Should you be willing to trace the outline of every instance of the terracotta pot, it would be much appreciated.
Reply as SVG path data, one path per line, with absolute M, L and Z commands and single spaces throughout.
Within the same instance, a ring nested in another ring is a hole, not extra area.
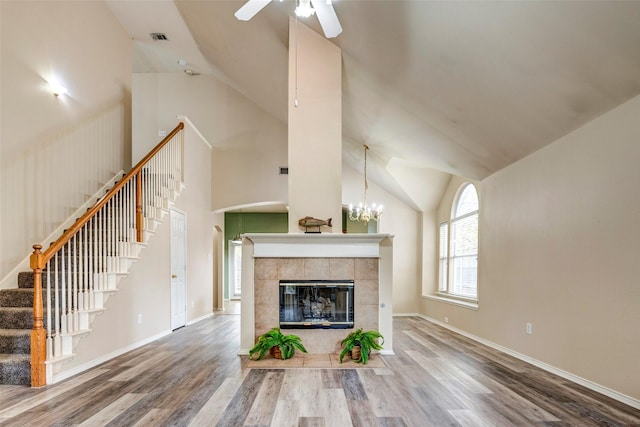
M 282 359 L 282 353 L 279 347 L 277 346 L 275 346 L 270 349 L 270 353 L 272 357 L 278 359 Z
M 354 346 L 352 350 L 351 349 L 351 354 L 350 356 L 352 360 L 359 360 L 361 357 L 361 347 L 359 346 Z

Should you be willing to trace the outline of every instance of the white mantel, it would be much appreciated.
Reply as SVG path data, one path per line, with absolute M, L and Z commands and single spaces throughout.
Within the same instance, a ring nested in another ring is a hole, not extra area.
M 391 236 L 385 234 L 315 234 L 254 233 L 243 235 L 254 243 L 254 257 L 321 257 L 344 258 L 380 258 L 380 243 Z
M 243 234 L 242 269 L 241 330 L 241 343 L 240 354 L 248 354 L 248 350 L 255 344 L 254 258 L 379 258 L 379 330 L 385 338 L 383 354 L 393 354 L 392 307 L 393 247 L 393 236 L 386 234 L 344 234 L 260 233 Z

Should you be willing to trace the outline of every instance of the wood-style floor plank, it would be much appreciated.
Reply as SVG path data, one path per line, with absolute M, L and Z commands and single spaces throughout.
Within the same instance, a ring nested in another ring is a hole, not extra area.
M 243 425 L 246 418 L 252 405 L 255 400 L 261 385 L 268 371 L 266 370 L 252 370 L 245 379 L 238 389 L 236 393 L 227 407 L 216 425 L 220 427 L 229 426 L 236 426 Z
M 298 427 L 300 420 L 300 402 L 296 400 L 279 399 L 277 402 L 273 417 L 271 423 L 272 426 L 292 427 Z
M 385 367 L 297 368 L 271 361 L 269 365 L 252 362 L 250 367 L 246 356 L 239 356 L 239 315 L 217 315 L 198 323 L 181 329 L 157 341 L 134 350 L 63 382 L 40 389 L 0 385 L 0 426 L 33 427 L 64 426 L 221 426 L 225 427 L 372 426 L 406 427 L 443 426 L 640 426 L 640 411 L 417 317 L 394 318 L 394 356 L 379 356 Z
M 144 396 L 140 394 L 127 393 L 109 405 L 99 411 L 79 424 L 80 427 L 90 427 L 98 425 L 105 425 L 125 411 Z
M 246 425 L 257 426 L 269 425 L 273 416 L 284 378 L 284 371 L 269 371 L 266 375 L 255 399 L 245 422 Z
M 214 392 L 201 409 L 189 423 L 189 427 L 206 427 L 217 424 L 219 420 L 244 380 L 244 376 L 226 378 L 218 389 Z
M 170 410 L 156 409 L 152 409 L 143 416 L 136 424 L 127 424 L 133 427 L 144 427 L 160 425 L 162 421 L 166 419 L 170 414 Z

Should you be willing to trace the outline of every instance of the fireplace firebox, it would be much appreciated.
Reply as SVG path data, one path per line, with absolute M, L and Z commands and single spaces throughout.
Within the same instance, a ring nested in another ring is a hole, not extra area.
M 354 280 L 280 280 L 279 293 L 280 315 L 280 327 L 286 329 L 330 328 L 335 329 L 346 329 L 354 327 Z

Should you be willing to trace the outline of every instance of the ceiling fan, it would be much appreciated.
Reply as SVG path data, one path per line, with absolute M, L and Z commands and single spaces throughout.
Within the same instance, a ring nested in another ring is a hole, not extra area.
M 337 36 L 342 32 L 342 28 L 333 7 L 331 0 L 296 0 L 296 15 L 302 17 L 307 17 L 315 13 L 324 32 L 327 38 L 332 38 Z M 245 21 L 250 20 L 254 16 L 268 4 L 273 0 L 248 0 L 241 8 L 236 11 L 235 15 L 237 19 Z

